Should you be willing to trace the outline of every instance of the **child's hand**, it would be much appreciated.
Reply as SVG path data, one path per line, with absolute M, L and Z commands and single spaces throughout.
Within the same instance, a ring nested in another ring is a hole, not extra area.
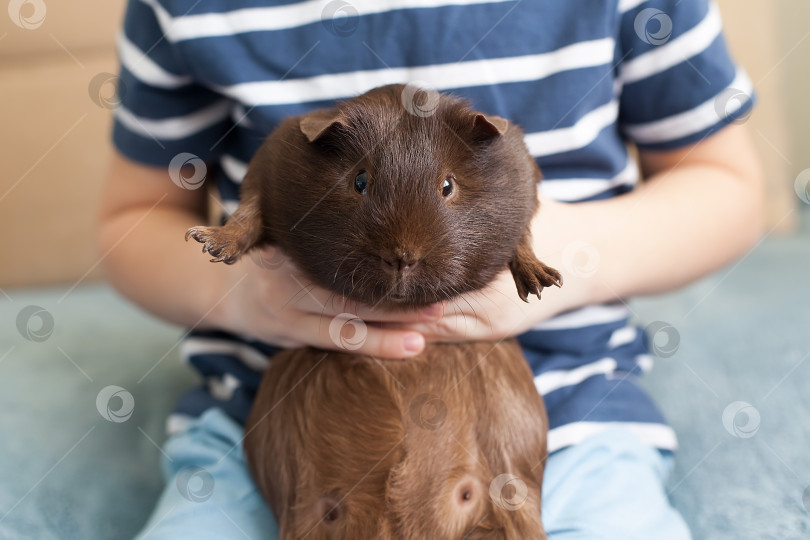
M 299 347 L 308 345 L 324 349 L 343 350 L 387 358 L 405 358 L 421 352 L 425 341 L 422 335 L 412 330 L 382 330 L 381 324 L 426 323 L 438 320 L 442 309 L 438 305 L 419 312 L 388 313 L 353 302 L 313 285 L 280 250 L 271 247 L 255 251 L 240 260 L 223 273 L 227 278 L 220 290 L 219 302 L 206 319 L 206 324 L 251 336 L 262 341 L 284 347 Z M 354 322 L 350 316 L 336 319 L 336 316 L 349 313 L 359 320 Z
M 543 289 L 541 301 L 534 296 L 529 296 L 528 303 L 521 300 L 518 294 L 513 276 L 507 268 L 491 283 L 483 290 L 465 294 L 443 303 L 443 316 L 433 321 L 406 324 L 386 323 L 385 327 L 391 329 L 419 331 L 428 341 L 452 342 L 471 341 L 495 341 L 519 334 L 529 329 L 536 323 L 553 315 L 557 302 L 551 300 L 559 291 L 554 287 Z

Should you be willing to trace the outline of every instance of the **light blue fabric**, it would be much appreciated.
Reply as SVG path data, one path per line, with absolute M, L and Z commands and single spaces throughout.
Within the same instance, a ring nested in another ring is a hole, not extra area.
M 219 409 L 211 409 L 192 422 L 188 430 L 170 437 L 165 446 L 162 463 L 167 483 L 156 508 L 137 540 L 153 539 L 198 540 L 231 538 L 274 539 L 278 537 L 275 520 L 247 470 L 242 449 L 243 428 Z
M 664 487 L 673 459 L 646 445 L 637 437 L 625 429 L 618 428 L 603 432 L 581 443 L 552 454 L 547 461 L 543 489 L 543 520 L 550 540 L 688 540 L 690 535 L 682 518 L 670 505 Z M 194 422 L 188 431 L 171 436 L 166 445 L 163 462 L 167 485 L 151 518 L 137 540 L 198 540 L 230 538 L 277 539 L 277 527 L 269 510 L 247 472 L 241 445 L 243 429 L 219 409 L 211 409 Z

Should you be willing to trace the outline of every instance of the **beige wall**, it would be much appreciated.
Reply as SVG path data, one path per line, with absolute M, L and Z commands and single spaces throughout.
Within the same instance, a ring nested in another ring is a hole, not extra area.
M 98 277 L 92 241 L 93 214 L 110 147 L 108 140 L 110 111 L 93 103 L 88 90 L 92 78 L 103 72 L 116 73 L 113 39 L 121 18 L 124 0 L 77 0 L 70 2 L 46 1 L 47 11 L 43 24 L 35 30 L 24 30 L 11 23 L 4 1 L 0 18 L 0 162 L 0 229 L 3 233 L 3 253 L 0 257 L 0 287 L 29 284 L 74 282 L 86 274 L 88 280 Z M 806 67 L 810 64 L 810 3 L 805 0 L 721 0 L 733 50 L 758 84 L 761 105 L 748 122 L 769 172 L 769 211 L 772 223 L 780 223 L 780 230 L 790 230 L 797 215 L 787 213 L 797 202 L 791 188 L 797 172 L 810 167 L 806 149 L 810 134 L 810 76 Z
M 793 183 L 797 174 L 810 165 L 801 165 L 804 160 L 802 151 L 794 141 L 794 135 L 801 124 L 806 125 L 810 114 L 810 102 L 791 101 L 790 87 L 794 85 L 800 72 L 806 77 L 805 68 L 797 67 L 803 62 L 806 67 L 810 58 L 810 42 L 801 42 L 810 28 L 810 5 L 802 0 L 720 0 L 730 48 L 738 61 L 745 67 L 754 83 L 759 99 L 758 106 L 747 123 L 762 160 L 768 180 L 767 205 L 769 231 L 786 233 L 796 229 L 799 217 L 796 211 L 799 201 L 794 192 Z M 784 4 L 794 4 L 794 10 L 783 10 Z M 789 28 L 788 21 L 792 17 L 802 22 L 791 21 Z
M 782 92 L 776 96 L 782 99 L 788 118 L 788 146 L 787 155 L 792 162 L 791 171 L 793 176 L 810 167 L 810 3 L 806 0 L 777 0 L 766 3 L 776 9 L 776 23 L 775 27 L 776 43 L 780 58 L 783 62 L 776 71 L 783 79 Z
M 40 28 L 25 30 L 13 24 L 7 12 L 8 2 L 4 2 L 0 11 L 0 180 L 0 229 L 3 233 L 3 249 L 0 258 L 0 287 L 43 283 L 74 282 L 86 274 L 88 279 L 97 278 L 98 271 L 94 266 L 98 258 L 92 243 L 94 214 L 101 182 L 111 148 L 108 139 L 111 111 L 96 105 L 89 96 L 90 81 L 100 73 L 117 71 L 113 40 L 122 16 L 123 0 L 97 1 L 82 0 L 73 2 L 46 1 L 46 15 Z

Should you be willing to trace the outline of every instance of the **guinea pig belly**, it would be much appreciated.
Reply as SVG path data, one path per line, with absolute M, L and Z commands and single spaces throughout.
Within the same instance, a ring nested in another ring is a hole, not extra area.
M 369 357 L 309 348 L 283 352 L 274 357 L 260 387 L 246 427 L 245 450 L 250 469 L 280 524 L 280 538 L 503 538 L 545 538 L 540 519 L 540 497 L 546 450 L 547 419 L 542 399 L 534 387 L 532 374 L 515 340 L 497 343 L 431 344 L 419 357 L 404 361 L 386 361 Z

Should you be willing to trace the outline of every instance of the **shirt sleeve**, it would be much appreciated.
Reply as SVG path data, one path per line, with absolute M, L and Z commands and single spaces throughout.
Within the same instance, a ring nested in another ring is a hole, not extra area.
M 196 83 L 187 70 L 177 46 L 167 39 L 161 24 L 162 7 L 155 1 L 129 0 L 122 31 L 118 39 L 118 49 L 121 67 L 118 82 L 118 99 L 113 128 L 113 144 L 122 154 L 135 161 L 154 166 L 167 166 L 177 154 L 185 152 L 193 154 L 205 161 L 213 161 L 219 156 L 218 143 L 231 129 L 231 102 L 219 94 Z
M 723 36 L 720 12 L 716 4 L 708 0 L 620 0 L 621 9 L 619 37 L 617 78 L 621 88 L 619 125 L 624 137 L 641 148 L 663 150 L 678 148 L 700 141 L 731 123 L 743 121 L 750 113 L 754 102 L 753 86 L 745 71 L 736 66 L 730 56 Z

